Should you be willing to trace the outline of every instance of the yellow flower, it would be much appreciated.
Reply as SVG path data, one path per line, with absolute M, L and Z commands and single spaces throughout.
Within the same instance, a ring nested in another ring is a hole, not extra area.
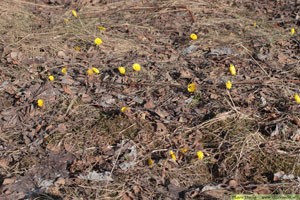
M 77 12 L 74 10 L 72 10 L 72 13 L 74 17 L 77 17 Z
M 141 69 L 141 68 L 140 64 L 134 63 L 136 64 L 132 64 L 134 65 L 132 66 L 135 71 L 140 71 Z
M 187 152 L 189 150 L 186 148 L 182 148 L 179 150 L 183 153 Z
M 298 94 L 295 94 L 295 99 L 297 103 L 300 103 L 300 98 Z
M 102 44 L 102 40 L 100 38 L 96 38 L 94 41 L 95 44 L 97 45 L 101 45 Z
M 97 68 L 93 67 L 92 66 L 92 70 L 97 74 L 101 73 L 100 72 Z
M 37 105 L 40 107 L 42 107 L 44 103 L 45 102 L 41 99 L 40 98 L 37 102 Z
M 93 70 L 89 69 L 88 68 L 87 73 L 88 75 L 92 75 L 93 74 Z
M 295 33 L 295 29 L 293 27 L 291 30 L 291 34 L 294 35 Z
M 121 67 L 118 68 L 118 69 L 121 74 L 125 74 L 126 70 L 125 68 L 121 66 Z
M 226 84 L 227 89 L 231 89 L 232 85 L 232 83 L 228 80 Z
M 193 34 L 190 35 L 190 36 L 192 40 L 197 40 L 197 35 L 193 33 Z
M 106 31 L 105 30 L 107 29 L 104 27 L 98 26 L 98 29 Z
M 247 198 L 242 195 L 235 195 L 234 199 L 232 200 L 245 200 Z
M 67 70 L 68 69 L 64 68 L 60 71 L 65 74 L 66 74 Z
M 256 22 L 253 22 L 253 25 L 256 29 L 257 23 Z
M 153 165 L 154 162 L 153 161 L 150 157 L 148 160 L 148 163 L 150 166 Z
M 170 151 L 170 154 L 173 160 L 176 161 L 176 156 L 175 156 L 173 151 Z
M 232 64 L 231 63 L 229 69 L 232 75 L 236 75 L 236 70 L 234 65 Z
M 67 18 L 64 20 L 66 24 L 67 22 L 68 24 L 69 20 Z
M 75 50 L 78 51 L 80 50 L 79 46 L 75 46 Z
M 190 92 L 194 92 L 196 89 L 196 85 L 193 83 L 192 83 L 188 85 L 187 90 Z
M 54 80 L 54 78 L 51 74 L 51 76 L 49 76 L 49 80 L 52 81 Z
M 121 112 L 125 112 L 127 108 L 128 107 L 122 107 L 121 110 Z
M 199 160 L 202 160 L 204 157 L 204 153 L 202 151 L 198 151 L 197 154 Z

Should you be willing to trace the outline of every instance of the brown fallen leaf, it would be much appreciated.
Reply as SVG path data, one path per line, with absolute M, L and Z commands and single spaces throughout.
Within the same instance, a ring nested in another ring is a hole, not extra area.
M 9 166 L 9 161 L 7 159 L 3 158 L 1 159 L 0 160 L 0 167 L 5 168 L 3 169 L 7 169 Z
M 178 186 L 174 184 L 169 184 L 168 187 L 169 192 L 172 198 L 177 199 L 179 199 L 179 195 L 182 191 L 186 190 L 186 188 Z
M 155 111 L 157 115 L 158 115 L 162 118 L 164 119 L 166 116 L 169 116 L 169 113 L 167 111 L 159 109 L 156 109 Z
M 132 200 L 128 195 L 126 192 L 123 196 L 123 200 Z
M 81 99 L 83 103 L 87 103 L 92 101 L 92 98 L 87 94 L 83 94 L 81 98 Z
M 190 72 L 186 70 L 182 70 L 180 73 L 180 77 L 183 78 L 192 78 L 192 76 Z
M 211 198 L 221 199 L 224 199 L 225 195 L 225 193 L 228 191 L 221 189 L 218 189 L 214 190 L 208 190 L 202 193 Z
M 238 186 L 238 183 L 234 180 L 230 180 L 229 182 L 229 186 L 236 187 Z
M 253 190 L 253 193 L 256 194 L 271 194 L 271 192 L 269 188 L 270 187 L 264 186 L 258 186 L 257 188 Z
M 274 174 L 273 182 L 274 180 L 275 182 L 280 180 L 281 177 L 285 174 L 284 171 L 280 171 Z
M 160 122 L 156 123 L 156 133 L 158 133 L 160 135 L 164 135 L 168 133 L 168 130 L 164 124 Z
M 66 182 L 64 178 L 61 177 L 59 178 L 58 179 L 54 184 L 56 186 L 66 185 L 65 184 Z
M 153 101 L 149 100 L 151 101 L 148 101 L 145 105 L 144 103 L 144 108 L 147 109 L 151 109 L 155 108 L 155 103 L 154 105 Z
M 140 188 L 139 187 L 135 185 L 134 187 L 133 185 L 133 190 L 136 195 L 140 192 Z
M 284 64 L 289 57 L 289 56 L 286 55 L 282 53 L 281 52 L 278 56 L 278 62 L 282 64 Z
M 299 128 L 300 126 L 300 119 L 298 117 L 294 116 L 293 118 L 295 122 L 298 126 Z
M 9 184 L 11 184 L 15 182 L 16 181 L 16 177 L 11 177 L 13 178 L 5 178 L 2 184 L 4 185 Z
M 70 86 L 68 85 L 64 85 L 62 86 L 65 93 L 70 95 L 73 96 L 74 95 L 73 91 L 72 91 Z

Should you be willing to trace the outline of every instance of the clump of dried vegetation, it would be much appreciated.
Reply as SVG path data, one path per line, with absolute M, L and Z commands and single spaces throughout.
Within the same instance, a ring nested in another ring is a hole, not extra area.
M 0 92 L 0 199 L 7 199 L 166 199 L 229 199 L 231 194 L 280 194 L 299 193 L 300 168 L 299 163 L 300 121 L 299 104 L 295 95 L 300 93 L 299 38 L 297 4 L 281 1 L 186 1 L 180 0 L 148 1 L 28 0 L 2 0 L 0 6 Z M 133 63 L 141 64 L 141 71 L 132 69 Z M 95 45 L 95 38 L 101 38 L 102 44 Z M 231 64 L 235 66 L 236 74 L 228 69 Z M 43 100 L 43 104 L 37 105 L 39 99 Z M 226 88 L 228 81 L 233 84 Z

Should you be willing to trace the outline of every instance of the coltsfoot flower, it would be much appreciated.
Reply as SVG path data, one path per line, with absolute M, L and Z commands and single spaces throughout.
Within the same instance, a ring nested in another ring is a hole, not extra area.
M 92 66 L 92 70 L 97 74 L 101 73 L 100 72 L 97 68 L 93 67 Z
M 45 102 L 41 99 L 40 98 L 37 102 L 37 105 L 40 107 L 42 107 L 44 103 Z
M 88 75 L 92 75 L 93 74 L 93 70 L 89 69 L 88 68 L 87 73 Z
M 141 69 L 141 65 L 137 63 L 134 63 L 136 64 L 132 64 L 134 65 L 132 66 L 135 71 L 140 71 Z
M 179 150 L 183 153 L 185 153 L 189 150 L 186 148 L 182 148 Z
M 154 162 L 153 161 L 150 157 L 148 160 L 148 163 L 150 166 L 153 165 Z
M 54 78 L 51 74 L 51 76 L 49 76 L 49 80 L 52 81 L 54 80 Z
M 193 40 L 197 40 L 197 35 L 193 33 L 193 34 L 190 35 L 190 38 Z
M 228 80 L 226 83 L 226 85 L 227 89 L 231 89 L 232 85 L 232 83 Z
M 121 74 L 125 74 L 126 70 L 124 67 L 120 66 L 119 68 L 118 66 L 118 69 Z
M 96 38 L 94 41 L 95 44 L 99 46 L 100 45 L 102 44 L 102 40 L 100 38 Z
M 197 154 L 198 159 L 201 160 L 204 158 L 204 153 L 202 151 L 198 151 Z
M 74 10 L 72 10 L 72 13 L 74 17 L 77 17 L 77 12 Z
M 196 85 L 193 83 L 192 83 L 188 85 L 187 90 L 190 92 L 194 92 L 196 89 Z
M 295 99 L 297 103 L 300 103 L 300 98 L 298 94 L 295 94 Z
M 127 108 L 128 107 L 122 107 L 121 110 L 121 112 L 125 112 Z
M 294 35 L 295 33 L 295 29 L 293 27 L 291 30 L 291 34 Z
M 170 151 L 170 154 L 173 160 L 176 161 L 176 157 L 173 151 Z
M 68 69 L 64 68 L 60 71 L 65 74 L 66 74 L 67 70 Z
M 107 29 L 105 27 L 99 26 L 98 25 L 98 29 L 101 30 L 105 31 Z
M 234 65 L 232 64 L 231 63 L 229 69 L 232 75 L 236 75 L 236 70 Z

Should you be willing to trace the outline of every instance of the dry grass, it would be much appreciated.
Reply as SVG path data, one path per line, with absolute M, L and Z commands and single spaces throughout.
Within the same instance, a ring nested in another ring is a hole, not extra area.
M 186 193 L 200 192 L 204 185 L 228 184 L 229 180 L 234 180 L 239 184 L 235 188 L 227 186 L 227 193 L 219 198 L 229 198 L 229 194 L 242 193 L 252 193 L 254 188 L 260 186 L 268 186 L 273 193 L 297 193 L 296 180 L 273 183 L 274 174 L 280 171 L 300 177 L 299 154 L 299 142 L 291 140 L 291 134 L 298 129 L 292 117 L 300 117 L 291 97 L 300 89 L 297 83 L 248 84 L 234 87 L 229 93 L 219 86 L 229 77 L 224 67 L 233 61 L 239 68 L 238 74 L 233 81 L 258 80 L 269 78 L 296 78 L 299 74 L 297 58 L 290 58 L 288 65 L 278 64 L 277 56 L 285 49 L 287 54 L 296 51 L 294 46 L 284 46 L 278 47 L 278 43 L 290 41 L 289 32 L 261 15 L 257 17 L 242 6 L 238 7 L 221 1 L 216 4 L 206 1 L 150 1 L 146 3 L 139 1 L 114 2 L 96 6 L 84 0 L 76 2 L 72 7 L 52 6 L 31 1 L 3 0 L 0 5 L 0 38 L 2 59 L 0 66 L 0 82 L 9 82 L 9 88 L 1 85 L 1 121 L 7 123 L 17 118 L 22 124 L 8 128 L 1 126 L 0 140 L 5 144 L 1 155 L 9 160 L 9 168 L 0 168 L 0 175 L 8 177 L 22 176 L 34 166 L 39 164 L 48 151 L 66 151 L 77 157 L 70 169 L 70 175 L 59 189 L 53 187 L 48 190 L 48 194 L 55 194 L 65 199 L 119 199 L 132 195 L 140 199 L 170 199 L 179 198 L 179 192 L 172 192 L 168 185 L 173 185 L 184 188 Z M 119 108 L 126 105 L 124 100 L 117 101 L 116 105 L 104 108 L 99 106 L 105 95 L 117 96 L 119 94 L 126 95 L 128 99 L 136 97 L 157 102 L 155 109 L 147 109 L 132 100 L 132 109 L 128 114 L 120 113 Z M 137 149 L 136 167 L 123 171 L 116 166 L 116 162 L 125 162 L 124 153 L 115 154 L 123 140 L 133 141 Z M 68 67 L 69 74 L 77 84 L 70 89 L 78 90 L 69 96 L 61 87 L 63 78 L 59 77 L 54 87 L 45 83 L 49 74 L 59 75 L 61 67 Z M 127 76 L 133 82 L 122 85 L 114 72 L 117 66 L 127 66 L 134 62 L 141 63 L 145 69 L 140 74 Z M 92 171 L 112 171 L 114 181 L 82 181 L 75 177 L 79 174 Z M 220 47 L 231 48 L 237 55 L 222 56 L 210 59 L 204 56 L 208 51 Z M 186 84 L 196 82 L 199 86 L 191 104 L 179 106 L 180 99 L 186 100 L 191 96 L 185 93 Z M 39 84 L 48 91 L 59 91 L 58 95 L 52 100 L 44 93 L 26 93 L 34 84 Z M 34 138 L 42 138 L 37 151 L 31 151 L 36 142 L 25 144 L 23 136 L 25 126 L 28 134 L 35 133 Z M 91 80 L 86 78 L 85 71 L 92 66 L 98 67 L 103 73 L 100 78 Z M 265 48 L 272 50 L 271 58 L 265 62 L 258 61 L 252 56 Z M 49 101 L 46 108 L 39 110 L 34 106 L 35 99 L 43 97 Z M 27 65 L 22 62 L 25 58 L 35 58 L 38 56 L 43 57 L 46 62 Z M 266 129 L 273 129 L 278 124 L 282 125 L 279 136 L 271 138 Z M 180 52 L 192 44 L 201 48 L 183 57 Z M 21 52 L 20 60 L 11 63 L 6 60 L 11 52 Z M 174 79 L 171 74 L 186 71 L 192 75 L 186 78 Z M 97 36 L 104 40 L 101 48 L 95 47 L 92 43 Z M 63 51 L 69 56 L 69 60 L 57 59 L 58 51 Z M 167 110 L 169 118 L 160 117 L 156 109 Z M 259 103 L 261 96 L 269 98 L 267 108 Z M 201 149 L 205 155 L 204 160 L 198 160 L 195 153 Z M 174 151 L 177 157 L 177 162 L 171 161 L 169 153 L 170 149 Z M 189 35 L 194 32 L 198 34 L 198 41 L 189 41 Z M 92 98 L 94 102 L 85 102 L 81 96 L 86 93 Z M 16 112 L 15 118 L 5 119 L 5 112 Z M 157 122 L 163 122 L 167 128 L 160 132 L 157 127 Z M 71 14 L 71 9 L 77 9 L 79 18 L 74 18 Z M 147 163 L 148 158 L 153 158 L 155 164 L 150 168 Z M 50 195 L 43 194 L 39 199 L 56 199 Z M 179 149 L 189 147 L 188 153 L 182 153 Z M 107 31 L 99 31 L 98 26 L 105 26 Z M 206 198 L 205 194 L 199 193 L 198 198 Z M 25 93 L 23 102 L 17 98 Z M 82 59 L 72 59 L 82 53 Z M 75 46 L 80 46 L 80 52 L 76 52 Z M 187 121 L 181 121 L 178 115 L 182 116 Z M 212 87 L 200 87 L 202 85 L 212 85 Z M 253 22 L 257 22 L 257 27 L 253 27 Z M 193 23 L 193 16 L 198 20 Z M 138 185 L 139 192 L 134 191 Z M 16 91 L 10 93 L 8 89 Z M 188 9 L 181 5 L 187 5 Z

